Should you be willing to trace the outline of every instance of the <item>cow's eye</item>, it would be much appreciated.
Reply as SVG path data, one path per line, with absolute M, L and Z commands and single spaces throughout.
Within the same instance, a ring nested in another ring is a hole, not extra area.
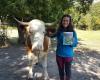
M 47 32 L 43 32 L 44 36 L 46 33 Z
M 45 33 L 44 31 L 43 33 Z

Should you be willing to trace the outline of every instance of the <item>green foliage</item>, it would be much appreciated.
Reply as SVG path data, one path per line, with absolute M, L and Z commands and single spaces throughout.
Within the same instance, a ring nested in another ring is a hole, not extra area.
M 93 22 L 91 23 L 94 23 L 93 26 L 92 30 L 93 29 L 94 30 L 98 30 L 99 29 L 100 31 L 100 2 L 97 3 L 92 5 L 90 12 L 90 15 L 91 13 L 93 20 L 92 18 Z
M 50 22 L 57 20 L 64 14 L 66 13 L 74 15 L 76 15 L 72 13 L 75 11 L 77 11 L 78 14 L 84 13 L 85 15 L 87 11 L 88 11 L 91 4 L 93 0 L 0 0 L 0 16 L 4 16 L 2 17 L 7 18 L 11 20 L 12 18 L 12 16 L 14 16 L 20 19 L 21 20 L 28 21 L 35 18 L 42 19 L 43 21 Z M 80 15 L 79 17 L 76 18 L 78 19 L 79 19 Z M 76 19 L 74 20 L 78 21 Z
M 86 21 L 81 22 L 83 21 L 80 22 L 81 19 L 83 19 L 83 15 L 84 16 L 89 12 L 91 5 L 93 1 L 94 0 L 73 0 L 73 6 L 72 6 L 68 9 L 66 9 L 65 13 L 67 13 L 71 15 L 73 19 L 74 25 L 76 27 L 81 29 L 86 28 L 87 28 L 87 25 L 84 24 L 85 22 Z M 83 26 L 80 27 L 81 24 Z M 82 23 L 83 23 L 83 24 L 82 24 Z
M 85 15 L 82 19 L 81 19 L 79 24 L 81 29 L 85 28 L 85 31 L 86 29 L 91 30 L 92 24 L 91 26 L 92 22 L 92 18 L 90 14 Z
M 79 22 L 79 24 L 80 26 L 78 27 L 82 29 L 82 26 L 85 25 L 86 29 L 91 30 L 100 30 L 100 2 L 98 3 L 96 3 L 91 6 L 90 10 L 87 14 L 83 16 Z

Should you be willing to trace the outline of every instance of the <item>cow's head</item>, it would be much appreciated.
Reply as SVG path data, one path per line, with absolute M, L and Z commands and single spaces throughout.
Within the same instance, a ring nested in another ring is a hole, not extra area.
M 39 26 L 41 26 L 42 23 L 42 26 L 47 26 L 45 27 L 45 33 L 47 33 L 47 35 L 49 35 L 48 33 L 50 32 L 55 33 L 56 32 L 56 27 L 55 26 L 56 26 L 57 22 L 53 22 L 53 23 L 45 23 L 43 21 L 36 19 L 30 21 L 30 22 L 23 22 L 18 20 L 18 19 L 14 18 L 20 25 L 23 25 L 28 33 L 38 30 L 42 31 L 39 27 Z M 34 27 L 34 29 L 32 30 L 33 27 L 33 24 L 35 26 L 39 25 L 38 27 Z M 43 28 L 42 29 L 43 29 Z M 44 30 L 43 31 L 44 31 Z
M 27 39 L 27 45 L 30 46 L 29 49 L 32 48 L 33 51 L 35 48 L 40 48 L 40 49 L 43 49 L 43 40 L 44 40 L 44 37 L 46 33 L 47 35 L 50 35 L 48 34 L 49 31 L 53 32 L 54 30 L 50 28 L 50 26 L 53 26 L 49 24 L 49 28 L 47 28 L 45 27 L 45 25 L 48 25 L 47 23 L 45 24 L 43 21 L 36 19 L 30 21 L 30 22 L 22 22 L 16 19 L 16 18 L 15 19 L 18 23 L 22 25 L 25 26 L 25 29 L 26 29 L 26 34 L 27 34 L 27 37 L 28 39 Z M 46 28 L 46 29 L 45 28 Z

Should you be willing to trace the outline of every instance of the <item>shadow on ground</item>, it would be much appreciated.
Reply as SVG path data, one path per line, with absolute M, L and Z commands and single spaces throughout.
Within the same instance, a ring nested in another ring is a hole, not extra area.
M 72 73 L 72 80 L 100 80 L 100 52 L 96 51 L 97 50 L 93 50 L 80 46 L 82 45 L 79 45 L 75 52 L 77 52 L 75 54 L 75 58 L 76 58 L 74 62 L 73 66 L 72 70 L 73 68 Z
M 27 69 L 28 71 L 27 64 L 27 60 L 25 54 L 25 48 L 22 46 L 11 46 L 13 47 L 5 48 L 0 49 L 0 80 L 26 80 L 27 74 Z M 96 52 L 98 51 L 88 49 L 81 46 L 79 46 L 76 50 L 75 57 L 76 59 L 72 65 L 72 80 L 100 80 L 100 52 Z M 49 75 L 51 79 L 52 80 L 59 80 L 57 67 L 55 59 L 55 52 L 50 52 L 48 55 L 48 69 Z

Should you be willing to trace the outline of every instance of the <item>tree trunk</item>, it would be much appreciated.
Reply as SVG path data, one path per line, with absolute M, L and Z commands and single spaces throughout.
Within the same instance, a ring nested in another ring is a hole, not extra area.
M 18 32 L 19 36 L 18 41 L 19 44 L 25 44 L 25 30 L 23 25 L 18 25 L 17 28 L 18 28 Z

